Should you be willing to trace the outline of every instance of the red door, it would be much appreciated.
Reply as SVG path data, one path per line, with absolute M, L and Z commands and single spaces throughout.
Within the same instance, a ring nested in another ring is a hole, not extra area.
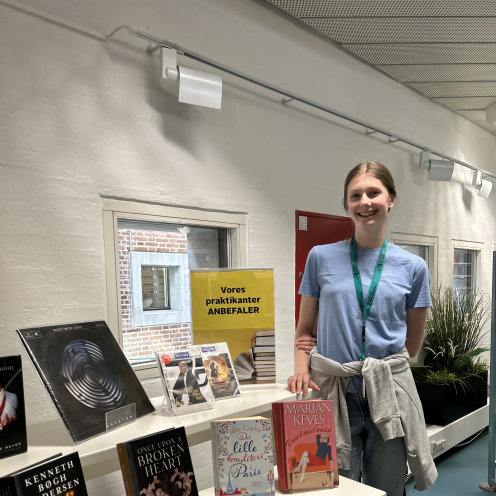
M 309 252 L 313 246 L 332 243 L 346 239 L 350 237 L 354 234 L 354 224 L 350 218 L 309 212 L 295 211 L 296 229 L 296 252 L 295 275 L 295 293 L 296 297 L 295 316 L 295 326 L 298 322 L 301 297 L 298 293 L 301 281 L 305 268 L 306 260 Z

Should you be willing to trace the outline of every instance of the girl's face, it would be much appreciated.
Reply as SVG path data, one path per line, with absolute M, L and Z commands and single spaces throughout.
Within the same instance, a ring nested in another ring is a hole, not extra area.
M 357 228 L 366 227 L 364 228 L 383 226 L 389 209 L 394 206 L 394 200 L 382 182 L 371 174 L 366 173 L 356 177 L 349 183 L 347 193 L 348 211 Z

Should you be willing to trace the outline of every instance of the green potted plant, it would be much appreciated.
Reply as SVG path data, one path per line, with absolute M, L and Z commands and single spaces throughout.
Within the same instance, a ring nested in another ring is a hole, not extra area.
M 423 365 L 410 363 L 424 412 L 426 424 L 446 425 L 486 405 L 487 401 L 487 372 L 489 365 L 478 356 L 489 349 L 482 347 L 486 332 L 486 325 L 490 317 L 490 303 L 483 293 L 455 289 L 448 287 L 436 287 L 431 292 L 432 306 L 428 311 L 426 332 L 424 346 L 427 353 Z

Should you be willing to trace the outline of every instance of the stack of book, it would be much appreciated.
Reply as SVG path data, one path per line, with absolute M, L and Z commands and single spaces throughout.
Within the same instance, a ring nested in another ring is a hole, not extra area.
M 250 356 L 255 372 L 253 378 L 257 381 L 266 381 L 275 382 L 276 378 L 275 345 L 275 330 L 263 330 L 261 331 L 256 331 L 252 338 L 252 347 L 250 350 Z

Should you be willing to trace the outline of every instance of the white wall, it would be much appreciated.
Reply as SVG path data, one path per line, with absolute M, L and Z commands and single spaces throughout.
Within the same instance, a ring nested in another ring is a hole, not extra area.
M 482 243 L 484 265 L 483 290 L 490 292 L 496 194 L 486 201 L 475 196 L 469 171 L 457 166 L 452 183 L 430 183 L 418 166 L 418 152 L 402 144 L 389 145 L 384 138 L 364 135 L 363 129 L 296 104 L 281 105 L 279 96 L 225 75 L 222 111 L 177 104 L 177 88 L 158 83 L 158 57 L 145 54 L 146 43 L 121 31 L 107 44 L 0 5 L 0 333 L 2 354 L 21 353 L 21 347 L 13 332 L 14 328 L 71 321 L 106 318 L 101 197 L 109 197 L 247 214 L 249 243 L 248 258 L 249 266 L 276 268 L 276 317 L 279 382 L 291 373 L 292 354 L 291 335 L 294 330 L 294 209 L 342 215 L 342 185 L 346 172 L 362 159 L 377 159 L 391 168 L 399 194 L 390 222 L 390 230 L 436 236 L 439 240 L 439 281 L 451 282 L 451 239 L 473 240 Z M 462 117 L 435 104 L 336 48 L 333 44 L 261 1 L 245 0 L 130 1 L 26 0 L 17 3 L 104 34 L 123 24 L 130 24 L 251 74 L 495 173 L 496 137 Z M 30 364 L 25 369 L 28 422 L 33 423 L 57 417 Z M 119 473 L 89 483 L 92 494 L 122 494 Z M 194 450 L 195 465 L 204 488 L 212 478 L 207 445 Z M 180 64 L 209 70 L 181 56 Z

